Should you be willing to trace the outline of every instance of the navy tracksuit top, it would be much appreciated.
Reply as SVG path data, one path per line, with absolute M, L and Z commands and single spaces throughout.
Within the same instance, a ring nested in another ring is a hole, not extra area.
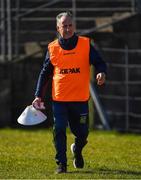
M 53 76 L 53 70 L 54 68 L 52 64 L 51 63 L 49 54 L 47 50 L 44 62 L 43 67 L 41 71 L 39 76 L 37 85 L 36 89 L 35 96 L 43 98 L 44 96 L 45 89 L 47 86 L 48 80 L 50 76 Z M 97 73 L 102 72 L 106 73 L 106 65 L 102 58 L 98 52 L 95 47 L 90 44 L 90 52 L 89 54 L 90 64 L 94 65 L 96 72 Z M 67 39 L 63 39 L 62 37 L 58 35 L 58 37 L 59 43 L 62 48 L 66 50 L 70 50 L 74 48 L 75 48 L 76 44 L 77 46 L 78 37 L 75 33 L 71 38 Z

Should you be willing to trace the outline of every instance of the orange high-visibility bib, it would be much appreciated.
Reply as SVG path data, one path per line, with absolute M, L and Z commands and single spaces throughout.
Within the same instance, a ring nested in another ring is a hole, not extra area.
M 70 50 L 66 50 L 62 49 L 57 40 L 54 41 L 49 44 L 48 48 L 50 56 L 51 63 L 52 63 L 54 67 L 54 71 L 52 85 L 52 96 L 53 100 L 58 101 L 87 101 L 89 98 L 89 91 L 90 71 L 89 57 L 90 45 L 89 38 L 79 36 L 77 45 L 74 49 Z

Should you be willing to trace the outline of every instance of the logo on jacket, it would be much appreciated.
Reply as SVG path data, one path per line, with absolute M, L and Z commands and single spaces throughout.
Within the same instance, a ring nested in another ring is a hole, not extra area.
M 80 68 L 69 68 L 67 69 L 62 69 L 60 70 L 60 74 L 67 74 L 80 73 Z

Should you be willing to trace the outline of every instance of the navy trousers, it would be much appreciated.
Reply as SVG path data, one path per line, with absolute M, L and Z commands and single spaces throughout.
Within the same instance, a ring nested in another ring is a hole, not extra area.
M 55 155 L 56 162 L 57 164 L 61 163 L 63 164 L 67 164 L 67 159 L 66 155 L 67 147 L 66 141 L 67 143 L 66 131 L 66 127 L 69 126 L 71 130 L 75 137 L 75 142 L 74 142 L 76 146 L 76 150 L 81 152 L 83 147 L 85 146 L 87 142 L 88 130 L 88 102 L 53 102 L 53 106 L 54 122 L 53 133 L 55 149 L 56 149 L 56 157 Z

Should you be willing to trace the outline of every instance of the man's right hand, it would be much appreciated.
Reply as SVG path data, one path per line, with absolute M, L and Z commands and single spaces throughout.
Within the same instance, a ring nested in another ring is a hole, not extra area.
M 33 101 L 32 104 L 34 108 L 41 110 L 41 109 L 45 109 L 44 102 L 43 103 L 40 97 L 36 97 Z

